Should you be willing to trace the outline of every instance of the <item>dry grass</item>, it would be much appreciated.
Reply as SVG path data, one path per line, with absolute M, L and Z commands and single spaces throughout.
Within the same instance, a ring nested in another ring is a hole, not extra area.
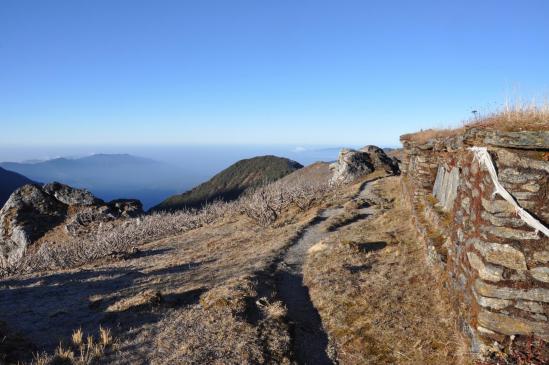
M 267 363 L 290 364 L 290 339 L 287 327 L 283 321 L 286 312 L 284 306 L 279 302 L 270 302 L 266 297 L 255 300 L 258 288 L 251 278 L 238 278 L 213 289 L 201 296 L 200 304 L 184 311 L 178 311 L 166 316 L 160 325 L 162 331 L 156 338 L 153 364 L 258 364 Z M 263 314 L 255 325 L 249 320 L 260 313 L 255 312 L 259 308 Z M 250 303 L 256 302 L 257 308 L 250 307 Z
M 65 346 L 61 342 L 52 356 L 45 353 L 35 354 L 34 358 L 30 365 L 54 365 L 58 364 L 75 365 L 85 365 L 97 363 L 101 360 L 107 349 L 113 345 L 113 338 L 109 329 L 100 326 L 97 338 L 92 335 L 85 336 L 81 328 L 74 331 L 71 337 L 72 343 Z
M 118 224 L 108 224 L 102 225 L 88 235 L 56 243 L 42 242 L 37 249 L 28 252 L 21 260 L 11 263 L 0 262 L 0 276 L 8 276 L 17 274 L 73 268 L 109 257 L 122 257 L 144 243 L 183 233 L 242 213 L 258 225 L 266 228 L 272 225 L 284 225 L 290 223 L 293 219 L 287 219 L 289 210 L 298 209 L 294 214 L 305 212 L 320 202 L 330 189 L 327 181 L 310 182 L 302 178 L 296 178 L 291 183 L 275 182 L 254 191 L 233 202 L 216 202 L 205 206 L 199 210 L 185 210 L 174 212 L 158 212 L 137 218 L 126 220 Z
M 500 109 L 488 114 L 473 118 L 463 122 L 463 127 L 452 129 L 433 129 L 423 130 L 419 132 L 403 135 L 400 139 L 420 143 L 424 143 L 435 138 L 441 138 L 452 137 L 463 133 L 466 129 L 475 128 L 492 129 L 504 131 L 549 131 L 549 103 L 540 104 L 516 102 L 512 104 L 508 103 Z
M 398 178 L 392 176 L 378 184 L 382 200 L 389 201 L 395 199 L 393 208 L 379 211 L 371 220 L 361 221 L 340 229 L 319 245 L 312 248 L 305 269 L 305 280 L 310 289 L 311 297 L 321 316 L 323 323 L 337 351 L 340 364 L 456 364 L 462 362 L 465 345 L 459 336 L 455 325 L 456 321 L 449 303 L 442 290 L 436 290 L 438 284 L 425 265 L 425 253 L 406 217 L 410 217 L 399 197 Z

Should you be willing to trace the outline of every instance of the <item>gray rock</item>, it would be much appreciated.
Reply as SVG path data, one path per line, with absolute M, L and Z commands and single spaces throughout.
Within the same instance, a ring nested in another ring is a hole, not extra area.
M 497 151 L 498 160 L 497 161 L 498 165 L 512 166 L 515 168 L 531 169 L 535 170 L 544 171 L 545 173 L 549 173 L 549 162 L 545 161 L 532 159 L 525 157 L 520 156 L 514 153 L 508 151 L 503 149 Z
M 479 305 L 486 308 L 491 308 L 496 310 L 500 310 L 511 305 L 512 301 L 510 300 L 494 298 L 490 298 L 476 295 L 476 298 Z
M 524 254 L 520 251 L 507 244 L 502 244 L 486 242 L 476 239 L 471 239 L 470 242 L 474 247 L 484 258 L 488 262 L 510 268 L 516 270 L 526 270 L 527 268 L 526 262 Z
M 437 175 L 433 189 L 433 194 L 440 204 L 443 210 L 450 211 L 453 207 L 454 202 L 457 196 L 457 193 L 460 181 L 459 174 L 459 169 L 454 167 L 448 172 L 444 166 L 440 166 L 438 170 Z
M 68 233 L 75 235 L 91 223 L 108 221 L 122 217 L 132 217 L 143 213 L 141 203 L 136 200 L 124 200 L 116 201 L 106 204 L 101 200 L 96 198 L 86 190 L 78 189 L 58 183 L 51 183 L 41 187 L 37 185 L 25 185 L 14 192 L 0 211 L 0 262 L 14 263 L 21 258 L 26 250 L 49 231 L 58 226 L 65 224 L 65 228 Z
M 338 160 L 330 165 L 330 168 L 333 172 L 331 181 L 334 183 L 346 183 L 351 182 L 360 177 L 369 174 L 374 171 L 374 166 L 369 154 L 368 153 L 349 149 L 342 149 L 339 154 Z
M 479 256 L 472 252 L 467 252 L 467 256 L 471 267 L 477 270 L 479 277 L 484 280 L 490 281 L 497 282 L 503 279 L 503 269 L 499 267 L 496 267 L 492 265 L 486 265 Z
M 549 303 L 549 289 L 541 288 L 523 289 L 519 289 L 504 287 L 500 287 L 486 283 L 480 279 L 475 280 L 475 289 L 477 293 L 483 296 L 510 300 L 517 299 L 523 299 L 525 300 Z
M 519 230 L 511 228 L 506 227 L 484 226 L 481 227 L 481 231 L 501 238 L 513 240 L 536 240 L 540 239 L 539 235 L 535 232 L 530 230 L 528 231 Z
M 375 169 L 383 169 L 389 173 L 396 175 L 398 175 L 400 172 L 398 164 L 398 160 L 387 156 L 383 149 L 373 145 L 369 145 L 360 149 L 360 151 L 368 153 L 373 164 Z
M 478 315 L 478 324 L 481 326 L 493 331 L 510 336 L 511 335 L 522 335 L 529 336 L 533 334 L 538 336 L 544 340 L 549 341 L 549 327 L 548 323 L 532 321 L 517 317 L 513 317 L 501 314 L 495 313 L 485 310 L 481 310 Z
M 481 217 L 485 220 L 489 222 L 493 225 L 501 227 L 506 226 L 515 227 L 521 227 L 526 226 L 525 222 L 518 218 L 514 218 L 500 217 L 485 211 L 481 212 Z
M 367 146 L 359 151 L 348 149 L 342 149 L 336 162 L 330 165 L 330 169 L 334 172 L 331 179 L 332 183 L 346 183 L 351 182 L 360 177 L 371 173 L 376 170 L 384 170 L 388 173 L 393 174 L 399 174 L 400 172 L 397 162 L 386 155 L 383 150 L 375 146 Z
M 498 178 L 501 182 L 505 182 L 513 184 L 523 184 L 536 181 L 544 177 L 540 174 L 535 174 L 527 173 L 511 168 L 506 168 L 501 170 L 498 174 Z
M 500 147 L 526 149 L 534 150 L 545 149 L 549 149 L 549 131 L 531 131 L 509 132 L 493 130 L 483 130 L 484 138 L 484 143 L 490 145 Z
M 518 300 L 516 304 L 515 305 L 516 308 L 526 311 L 534 313 L 544 313 L 543 305 L 539 303 L 535 302 L 529 301 Z
M 102 200 L 98 199 L 94 196 L 88 191 L 84 189 L 79 189 L 71 187 L 67 185 L 56 182 L 52 182 L 54 183 L 47 184 L 43 186 L 42 190 L 46 193 L 52 196 L 59 201 L 67 205 L 81 205 L 86 206 L 102 204 L 103 202 Z
M 64 220 L 67 210 L 67 206 L 45 192 L 38 185 L 25 185 L 17 190 L 13 193 L 0 211 L 0 252 L 2 259 L 8 262 L 13 262 L 18 260 L 26 250 L 27 246 L 39 238 L 52 227 L 58 225 Z
M 549 261 L 549 251 L 546 250 L 542 251 L 534 252 L 533 257 L 536 262 L 543 263 L 548 263 Z
M 530 269 L 530 273 L 536 280 L 544 282 L 549 283 L 549 267 L 538 267 Z

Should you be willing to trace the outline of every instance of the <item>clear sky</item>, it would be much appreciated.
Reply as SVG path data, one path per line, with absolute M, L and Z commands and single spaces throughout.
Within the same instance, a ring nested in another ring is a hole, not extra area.
M 541 97 L 549 95 L 549 0 L 442 1 L 250 0 L 141 1 L 133 0 L 0 0 L 0 145 L 74 144 L 228 144 L 365 144 L 396 145 L 400 134 L 422 128 L 447 126 L 469 117 L 471 110 L 488 110 L 503 102 L 506 96 Z

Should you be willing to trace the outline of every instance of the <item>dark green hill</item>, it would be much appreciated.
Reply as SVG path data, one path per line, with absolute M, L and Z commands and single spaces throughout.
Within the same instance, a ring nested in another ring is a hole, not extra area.
M 241 160 L 222 171 L 206 182 L 183 194 L 171 196 L 153 208 L 151 210 L 176 210 L 186 208 L 197 208 L 202 206 L 206 203 L 218 200 L 230 201 L 236 199 L 248 189 L 256 187 L 268 182 L 271 182 L 281 178 L 304 166 L 294 161 L 284 158 L 273 156 L 261 156 L 248 159 Z
M 22 175 L 8 170 L 6 170 L 0 167 L 0 210 L 2 207 L 13 192 L 18 188 L 24 185 L 29 184 L 33 184 L 34 182 Z

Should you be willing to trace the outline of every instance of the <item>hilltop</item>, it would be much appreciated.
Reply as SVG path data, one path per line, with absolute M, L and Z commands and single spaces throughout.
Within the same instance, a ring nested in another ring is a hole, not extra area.
M 166 210 L 170 211 L 186 208 L 198 208 L 209 202 L 217 200 L 230 201 L 236 199 L 245 192 L 257 187 L 279 179 L 303 167 L 302 165 L 294 161 L 284 158 L 268 155 L 245 159 L 239 161 L 217 174 L 208 181 L 203 183 L 191 190 L 182 194 L 172 196 L 160 203 L 151 210 L 156 211 Z
M 0 167 L 0 209 L 8 199 L 11 194 L 18 188 L 26 184 L 33 184 L 33 181 L 22 175 L 12 171 L 6 170 Z

